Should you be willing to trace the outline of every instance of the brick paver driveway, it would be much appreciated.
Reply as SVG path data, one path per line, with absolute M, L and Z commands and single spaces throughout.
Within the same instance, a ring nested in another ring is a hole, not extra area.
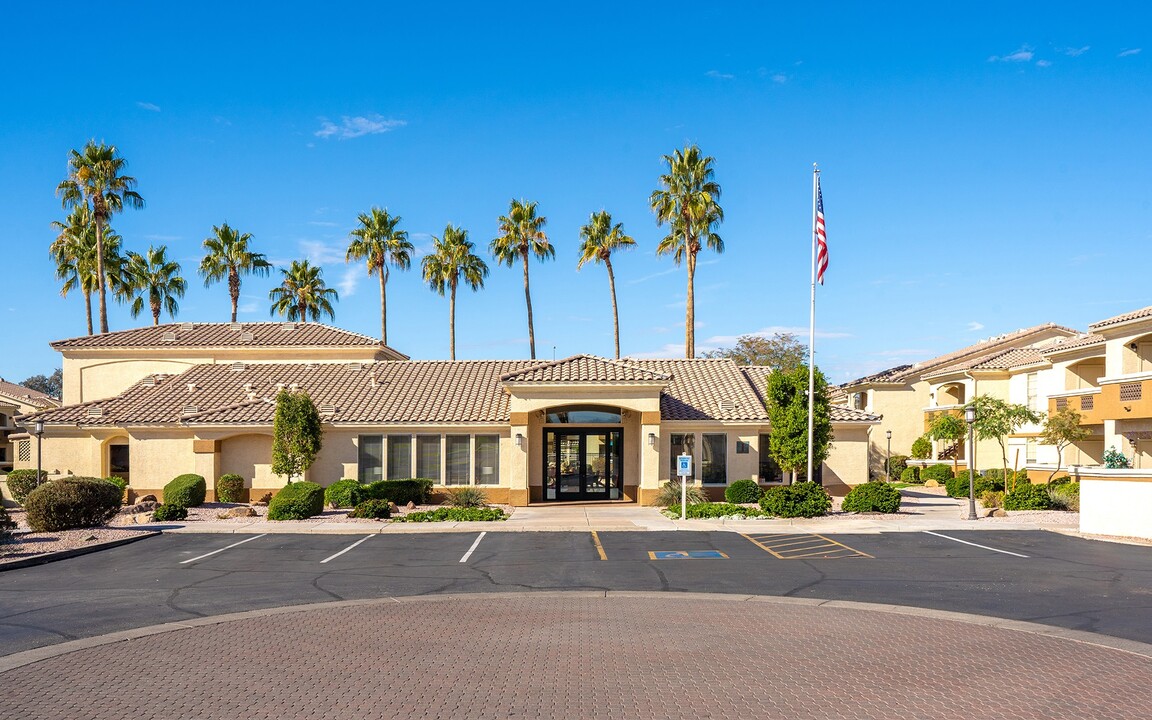
M 1057 637 L 935 617 L 762 598 L 644 593 L 570 593 L 500 594 L 371 600 L 283 611 L 166 632 L 74 651 L 0 673 L 0 702 L 10 718 L 506 718 L 511 717 L 620 718 L 1147 718 L 1146 691 L 1152 684 L 1152 657 L 1134 652 Z

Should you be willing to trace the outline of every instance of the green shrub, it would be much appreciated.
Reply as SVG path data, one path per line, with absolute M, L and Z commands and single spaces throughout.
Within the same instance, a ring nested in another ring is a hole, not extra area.
M 950 465 L 939 463 L 923 468 L 920 473 L 921 479 L 925 481 L 932 480 L 942 484 L 953 477 L 953 471 Z
M 729 502 L 721 503 L 706 502 L 702 503 L 690 504 L 687 508 L 685 515 L 687 519 L 707 519 L 729 517 L 741 517 L 746 518 L 763 517 L 764 513 L 760 510 Z M 667 508 L 664 513 L 670 517 L 679 518 L 681 514 L 681 506 L 677 503 Z
M 177 521 L 186 519 L 188 515 L 188 511 L 186 507 L 180 505 L 166 504 L 160 504 L 153 510 L 152 519 L 153 522 L 166 522 Z
M 969 494 L 969 474 L 967 470 L 962 470 L 954 476 L 946 479 L 945 486 L 948 496 L 956 498 L 966 498 Z M 979 481 L 980 476 L 976 473 L 975 482 Z
M 243 502 L 244 496 L 244 478 L 237 474 L 230 473 L 221 476 L 216 483 L 216 498 L 218 502 L 227 503 L 238 503 Z
M 1047 484 L 1050 486 L 1055 486 L 1070 483 L 1072 482 L 1072 478 L 1068 475 L 1064 475 L 1053 479 L 1053 480 Z
M 16 502 L 23 505 L 28 494 L 37 487 L 47 481 L 47 471 L 41 471 L 38 480 L 36 469 L 22 469 L 9 472 L 7 476 L 7 482 L 10 493 Z
M 674 504 L 679 504 L 681 500 L 681 484 L 679 480 L 666 481 L 661 487 L 654 504 L 663 507 L 668 507 Z M 689 482 L 686 489 L 686 500 L 689 505 L 709 502 L 709 497 L 702 487 Z
M 889 477 L 893 479 L 900 478 L 903 472 L 906 468 L 909 457 L 905 455 L 892 455 L 888 461 Z
M 41 532 L 100 526 L 109 520 L 121 507 L 122 492 L 116 486 L 100 478 L 82 477 L 65 477 L 43 484 L 28 494 L 25 504 L 29 526 L 35 531 Z
M 12 532 L 16 527 L 16 523 L 10 517 L 5 507 L 0 503 L 0 546 L 10 541 L 12 537 Z
M 1126 456 L 1112 445 L 1108 450 L 1104 452 L 1103 459 L 1104 467 L 1112 469 L 1123 469 L 1131 467 L 1130 462 Z
M 323 512 L 324 502 L 324 489 L 318 484 L 305 481 L 299 481 L 287 485 L 275 494 L 269 504 L 267 516 L 269 520 L 299 520 L 314 516 Z
M 932 446 L 931 441 L 926 435 L 922 435 L 915 440 L 911 447 L 911 457 L 918 459 L 928 459 L 932 453 Z
M 1069 482 L 1057 486 L 1047 487 L 1049 498 L 1054 509 L 1065 510 L 1079 512 L 1080 486 L 1080 482 Z
M 920 476 L 918 467 L 910 466 L 903 470 L 899 478 L 901 482 L 916 484 L 922 483 L 923 481 Z
M 767 488 L 760 502 L 761 508 L 768 514 L 781 517 L 817 517 L 825 514 L 831 509 L 832 499 L 820 485 L 812 482 L 798 482 L 794 484 Z
M 371 499 L 358 504 L 349 514 L 349 518 L 382 519 L 388 519 L 391 515 L 391 502 L 384 500 L 379 500 Z
M 1012 492 L 1005 495 L 1003 505 L 1006 510 L 1044 510 L 1051 509 L 1053 504 L 1049 494 L 1049 488 L 1044 485 L 1029 485 L 1020 485 Z
M 184 507 L 195 507 L 204 503 L 207 491 L 205 479 L 199 475 L 190 473 L 178 476 L 164 486 L 162 493 L 164 504 L 180 505 Z
M 427 479 L 418 479 L 388 480 L 383 480 L 360 486 L 354 493 L 352 499 L 354 506 L 367 499 L 389 500 L 399 505 L 405 505 L 409 502 L 416 504 L 426 504 L 432 488 L 434 481 Z
M 1005 492 L 997 490 L 987 490 L 980 495 L 979 499 L 982 505 L 986 508 L 998 508 L 1003 507 Z
M 431 511 L 414 512 L 394 518 L 395 521 L 404 522 L 440 522 L 449 521 L 453 522 L 470 521 L 495 521 L 507 519 L 504 512 L 501 508 L 486 507 L 482 508 L 472 507 L 441 507 Z
M 355 497 L 362 486 L 357 479 L 344 478 L 333 483 L 325 488 L 324 497 L 325 503 L 334 508 L 339 508 L 356 507 Z
M 841 509 L 846 512 L 866 512 L 895 513 L 899 511 L 901 496 L 899 490 L 889 484 L 881 482 L 867 482 L 852 488 L 844 498 Z
M 481 488 L 475 487 L 461 487 L 446 490 L 447 499 L 445 505 L 456 507 L 485 507 L 488 503 L 487 495 Z
M 758 503 L 763 491 L 755 480 L 749 479 L 742 479 L 734 482 L 725 489 L 725 498 L 728 503 Z
M 128 487 L 128 481 L 122 477 L 116 476 L 111 476 L 103 479 L 108 482 L 116 486 L 120 489 L 122 496 Z

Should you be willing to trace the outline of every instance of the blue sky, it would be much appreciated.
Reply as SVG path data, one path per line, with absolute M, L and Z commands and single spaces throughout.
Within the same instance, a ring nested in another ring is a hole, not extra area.
M 230 310 L 224 284 L 205 289 L 195 273 L 202 240 L 222 221 L 254 236 L 254 247 L 279 264 L 308 256 L 340 292 L 335 324 L 368 334 L 379 333 L 378 290 L 361 265 L 344 265 L 344 250 L 358 214 L 377 204 L 399 215 L 421 253 L 449 222 L 462 226 L 484 252 L 512 198 L 537 200 L 558 257 L 531 267 L 538 357 L 613 353 L 607 277 L 601 265 L 575 271 L 579 228 L 593 211 L 607 208 L 638 244 L 615 259 L 624 355 L 682 355 L 686 271 L 653 251 L 663 232 L 646 203 L 663 169 L 662 156 L 693 142 L 714 159 L 727 219 L 720 229 L 727 251 L 701 254 L 696 281 L 697 350 L 731 345 L 739 334 L 791 330 L 807 336 L 812 162 L 821 165 L 831 259 L 826 285 L 818 289 L 817 361 L 835 383 L 1048 320 L 1081 329 L 1096 320 L 1152 303 L 1143 260 L 1152 236 L 1152 71 L 1152 12 L 1142 4 L 967 3 L 954 7 L 925 3 L 660 3 L 581 3 L 548 10 L 536 3 L 336 4 L 206 2 L 180 5 L 120 4 L 94 26 L 87 3 L 24 4 L 9 10 L 0 37 L 7 74 L 0 125 L 0 229 L 6 291 L 0 310 L 5 339 L 0 375 L 17 380 L 59 365 L 49 341 L 85 333 L 80 295 L 61 299 L 46 250 L 63 211 L 53 189 L 65 175 L 68 152 L 94 137 L 118 145 L 148 206 L 113 219 L 129 250 L 166 244 L 191 281 L 178 320 L 225 321 Z M 521 275 L 488 259 L 492 272 L 483 291 L 458 297 L 457 352 L 460 358 L 516 358 L 529 356 Z M 417 359 L 448 357 L 447 301 L 426 288 L 415 268 L 389 281 L 389 344 Z M 272 278 L 247 278 L 240 320 L 267 321 Z M 112 304 L 109 323 L 114 331 L 150 322 Z

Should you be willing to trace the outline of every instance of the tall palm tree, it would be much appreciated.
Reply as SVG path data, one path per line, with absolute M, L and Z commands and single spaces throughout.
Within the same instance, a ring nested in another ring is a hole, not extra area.
M 137 317 L 143 309 L 146 301 L 151 313 L 154 326 L 159 324 L 159 318 L 162 310 L 166 311 L 173 319 L 179 313 L 177 298 L 183 298 L 186 286 L 185 279 L 180 276 L 181 267 L 178 262 L 167 258 L 167 247 L 163 245 L 157 248 L 151 246 L 144 255 L 129 251 L 126 269 L 126 283 L 130 289 L 132 302 L 130 309 L 132 317 Z
M 117 147 L 90 140 L 81 152 L 74 149 L 70 153 L 68 177 L 57 186 L 57 195 L 61 197 L 63 206 L 69 208 L 83 205 L 91 209 L 95 232 L 97 284 L 99 301 L 100 333 L 108 332 L 106 291 L 107 287 L 103 245 L 105 228 L 111 216 L 122 211 L 125 206 L 138 209 L 144 207 L 144 200 L 135 190 L 138 181 L 133 177 L 122 174 L 127 162 L 118 155 Z
M 485 278 L 489 272 L 487 264 L 472 252 L 475 245 L 467 240 L 467 231 L 448 224 L 441 238 L 433 237 L 435 251 L 422 259 L 423 279 L 443 297 L 447 288 L 450 299 L 450 359 L 455 360 L 455 305 L 457 288 L 461 280 L 475 291 L 483 287 Z
M 308 322 L 309 315 L 313 321 L 318 321 L 322 313 L 334 320 L 334 312 L 331 300 L 339 300 L 337 291 L 326 286 L 321 267 L 311 265 L 308 260 L 292 262 L 289 268 L 280 270 L 283 276 L 281 285 L 269 291 L 269 299 L 273 300 L 270 314 L 282 314 L 289 321 Z
M 529 255 L 533 254 L 540 260 L 555 257 L 555 249 L 550 243 L 543 229 L 547 221 L 545 217 L 537 215 L 537 203 L 512 199 L 509 214 L 499 218 L 500 236 L 491 241 L 490 250 L 497 262 L 512 267 L 517 259 L 522 259 L 524 284 L 527 309 L 530 355 L 532 359 L 536 359 L 533 318 L 529 282 Z
M 695 357 L 694 328 L 694 278 L 698 252 L 705 246 L 721 254 L 724 250 L 723 241 L 713 229 L 724 220 L 723 210 L 717 202 L 721 192 L 720 185 L 714 181 L 714 158 L 701 155 L 699 148 L 693 145 L 663 158 L 668 165 L 668 172 L 660 176 L 661 186 L 650 195 L 650 205 L 656 214 L 658 225 L 669 223 L 669 234 L 659 242 L 656 251 L 658 255 L 672 253 L 677 266 L 686 258 L 688 279 L 687 283 L 685 345 L 686 358 Z
M 580 229 L 580 236 L 583 241 L 580 250 L 581 254 L 577 266 L 578 271 L 586 262 L 603 262 L 607 270 L 612 303 L 614 328 L 615 358 L 620 359 L 619 326 L 613 268 L 611 262 L 611 253 L 615 250 L 631 248 L 635 245 L 635 240 L 623 232 L 622 223 L 613 224 L 611 216 L 606 210 L 591 214 L 589 222 Z
M 387 313 L 386 286 L 390 272 L 389 265 L 405 270 L 409 269 L 414 248 L 406 231 L 397 229 L 401 217 L 392 215 L 374 206 L 369 213 L 359 215 L 360 226 L 349 233 L 354 239 L 347 248 L 346 261 L 366 259 L 369 276 L 379 274 L 381 313 L 381 336 L 383 344 L 387 344 Z
M 49 247 L 50 254 L 56 264 L 56 277 L 62 281 L 61 296 L 65 298 L 72 289 L 79 289 L 83 296 L 86 313 L 87 335 L 93 335 L 91 296 L 98 288 L 96 260 L 95 226 L 91 219 L 91 213 L 85 205 L 74 207 L 64 222 L 54 221 L 50 224 L 59 234 Z M 110 286 L 117 295 L 122 295 L 124 257 L 120 255 L 122 238 L 108 227 L 103 237 L 104 263 Z
M 249 248 L 251 233 L 240 233 L 225 223 L 220 226 L 213 226 L 214 236 L 203 240 L 203 248 L 207 251 L 199 266 L 199 274 L 203 276 L 206 287 L 227 277 L 229 293 L 231 301 L 231 322 L 236 323 L 241 284 L 240 276 L 252 274 L 267 276 L 270 272 L 272 267 L 264 254 L 252 252 Z

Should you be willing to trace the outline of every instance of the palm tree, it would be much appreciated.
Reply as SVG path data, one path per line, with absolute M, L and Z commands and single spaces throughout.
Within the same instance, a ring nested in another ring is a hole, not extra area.
M 359 214 L 360 226 L 349 233 L 354 239 L 347 248 L 346 261 L 366 259 L 369 275 L 378 274 L 380 283 L 381 321 L 381 336 L 383 344 L 387 345 L 387 313 L 386 290 L 390 264 L 402 270 L 409 269 L 414 248 L 406 231 L 396 229 L 401 218 L 392 216 L 385 210 L 373 207 L 369 214 Z
M 555 250 L 542 230 L 548 219 L 537 215 L 537 203 L 512 199 L 509 214 L 499 218 L 499 229 L 502 234 L 491 242 L 490 250 L 497 262 L 512 267 L 518 258 L 522 259 L 531 358 L 535 359 L 535 344 L 532 307 L 529 286 L 529 255 L 534 254 L 539 259 L 554 258 Z
M 714 158 L 701 156 L 698 146 L 692 145 L 663 158 L 670 170 L 659 178 L 662 187 L 650 194 L 650 205 L 656 214 L 658 225 L 669 223 L 669 234 L 658 243 L 656 253 L 660 255 L 672 253 L 677 266 L 686 258 L 688 276 L 686 306 L 685 351 L 688 358 L 695 357 L 694 330 L 694 280 L 697 254 L 704 245 L 720 254 L 724 250 L 723 241 L 713 228 L 724 220 L 723 211 L 717 201 L 722 191 L 714 179 Z
M 91 210 L 95 233 L 97 285 L 99 300 L 100 333 L 108 332 L 106 291 L 107 281 L 103 244 L 105 228 L 112 214 L 121 212 L 125 206 L 138 209 L 144 206 L 144 199 L 134 190 L 137 180 L 133 177 L 121 174 L 127 162 L 119 156 L 117 147 L 90 140 L 81 152 L 73 149 L 70 156 L 68 177 L 58 185 L 57 192 L 65 208 L 85 206 Z
M 59 233 L 48 249 L 56 265 L 56 277 L 64 282 L 61 288 L 61 296 L 65 298 L 72 289 L 79 289 L 83 295 L 86 312 L 87 335 L 93 335 L 91 296 L 98 288 L 96 261 L 95 229 L 90 212 L 85 205 L 74 207 L 64 222 L 54 221 L 50 224 Z M 126 260 L 119 254 L 122 238 L 108 227 L 103 237 L 104 261 L 109 283 L 116 294 L 122 294 L 123 267 Z
M 589 222 L 580 229 L 580 236 L 583 241 L 580 251 L 581 255 L 577 265 L 578 270 L 587 262 L 603 262 L 607 270 L 612 302 L 614 328 L 615 358 L 620 359 L 619 327 L 614 277 L 611 261 L 611 254 L 614 250 L 631 248 L 635 245 L 635 240 L 623 232 L 621 223 L 613 224 L 611 216 L 607 211 L 602 211 L 591 214 Z
M 213 226 L 214 236 L 203 240 L 203 248 L 207 251 L 199 266 L 199 274 L 203 276 L 206 287 L 227 277 L 229 293 L 231 301 L 231 322 L 236 323 L 241 284 L 240 275 L 257 274 L 267 276 L 272 267 L 263 254 L 249 251 L 249 243 L 252 236 L 248 233 L 240 233 L 225 223 L 220 226 Z
M 457 287 L 461 280 L 477 292 L 484 284 L 484 279 L 488 274 L 488 266 L 483 260 L 472 252 L 475 245 L 467 240 L 467 231 L 448 224 L 441 238 L 433 237 L 435 251 L 422 259 L 423 279 L 443 297 L 447 288 L 449 292 L 450 304 L 450 359 L 455 360 L 455 304 Z
M 271 290 L 268 297 L 273 301 L 270 314 L 282 314 L 289 321 L 308 322 L 309 315 L 313 321 L 318 321 L 322 312 L 334 320 L 334 311 L 330 299 L 339 301 L 337 290 L 327 287 L 322 277 L 323 271 L 321 267 L 311 265 L 308 260 L 292 262 L 289 268 L 280 270 L 283 276 L 281 285 Z
M 132 303 L 130 309 L 132 317 L 138 317 L 147 301 L 153 320 L 153 326 L 158 325 L 162 308 L 174 319 L 179 309 L 176 298 L 183 298 L 186 286 L 184 278 L 180 276 L 181 267 L 179 263 L 167 257 L 167 247 L 162 245 L 158 249 L 150 246 L 145 255 L 129 252 L 126 268 L 126 283 L 130 291 Z

